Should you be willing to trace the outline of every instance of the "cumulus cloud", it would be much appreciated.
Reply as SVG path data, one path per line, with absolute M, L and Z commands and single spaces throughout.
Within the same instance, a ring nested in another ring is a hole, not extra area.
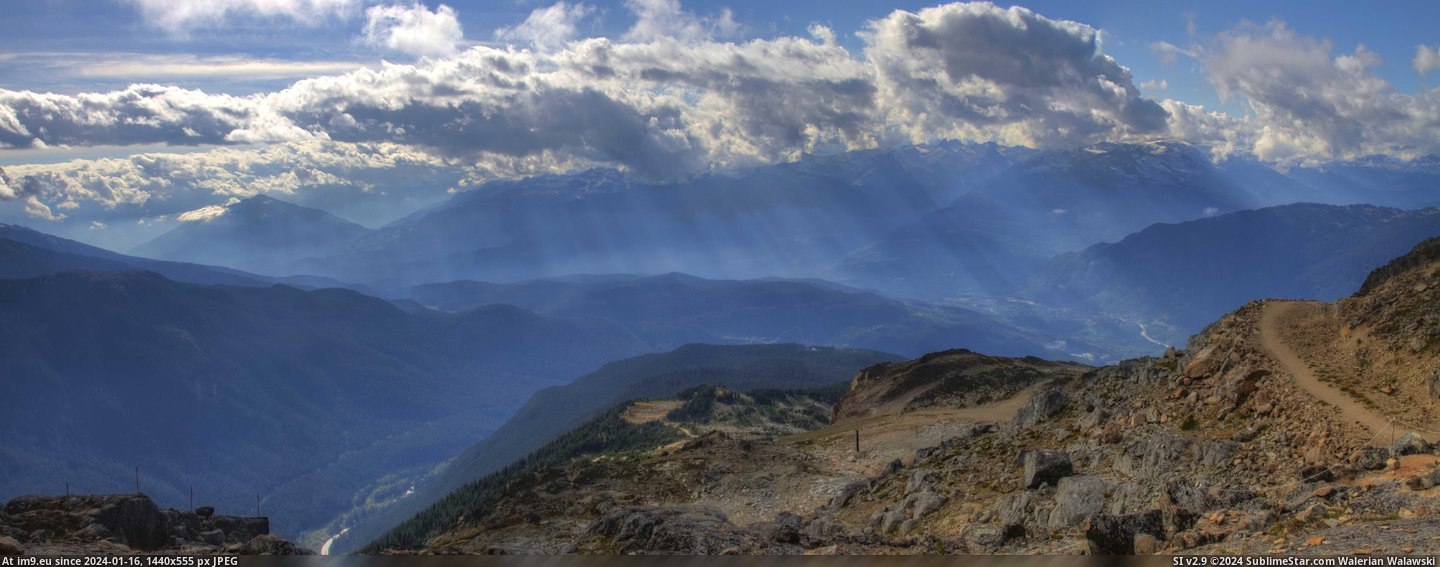
M 255 107 L 255 99 L 211 94 L 169 86 L 143 84 L 107 93 L 87 93 L 74 96 L 0 89 L 0 147 L 41 147 L 45 145 L 116 145 L 162 143 L 178 145 L 224 144 L 228 134 L 253 122 L 259 113 Z
M 363 34 L 363 42 L 374 47 L 417 56 L 448 56 L 458 52 L 458 46 L 463 40 L 463 32 L 455 10 L 442 4 L 433 12 L 423 5 L 417 3 L 408 5 L 395 5 L 373 6 L 366 10 L 367 21 Z
M 356 219 L 378 223 L 408 212 L 397 207 L 417 207 L 444 196 L 445 190 L 465 186 L 470 175 L 513 176 L 534 171 L 513 171 L 499 165 L 492 171 L 478 172 L 463 168 L 415 148 L 391 144 L 352 144 L 310 141 L 243 149 L 225 148 L 186 154 L 145 153 L 127 157 L 69 161 L 62 163 L 7 166 L 7 189 L 0 189 L 0 198 L 23 202 L 28 213 L 38 218 L 57 218 L 56 210 L 64 210 L 76 218 L 118 226 L 132 226 L 136 220 L 156 221 L 260 194 L 271 194 L 303 202 L 307 199 L 332 199 L 351 208 Z
M 724 9 L 716 16 L 702 17 L 683 9 L 678 0 L 626 0 L 625 6 L 636 16 L 636 21 L 623 38 L 630 41 L 645 42 L 668 40 L 693 41 L 718 37 L 728 37 L 737 34 L 741 28 L 728 7 Z
M 1440 46 L 1433 47 L 1421 44 L 1417 46 L 1416 53 L 1412 61 L 1412 65 L 1418 75 L 1424 76 L 1434 71 L 1440 70 Z
M 1081 23 L 1048 19 L 1022 7 L 1002 9 L 988 3 L 948 4 L 914 13 L 899 11 L 872 23 L 865 35 L 867 56 L 876 66 L 876 85 L 891 105 L 888 121 L 899 126 L 912 140 L 944 137 L 993 140 L 1013 144 L 1039 146 L 1080 143 L 1107 137 L 1154 133 L 1165 129 L 1167 114 L 1157 102 L 1141 97 L 1127 69 L 1101 51 L 1099 31 Z
M 496 29 L 495 36 L 498 40 L 524 43 L 543 50 L 555 50 L 578 36 L 580 24 L 596 10 L 593 6 L 583 3 L 569 3 L 562 1 L 550 6 L 533 10 L 527 18 L 519 24 Z
M 828 27 L 812 25 L 809 36 L 732 41 L 720 39 L 732 18 L 687 13 L 671 0 L 636 0 L 627 4 L 638 17 L 625 39 L 577 38 L 579 24 L 594 8 L 564 1 L 536 10 L 523 22 L 496 34 L 539 49 L 481 47 L 407 64 L 387 64 L 299 81 L 283 89 L 242 98 L 152 84 L 110 92 L 66 95 L 0 90 L 0 145 L 267 144 L 307 149 L 303 161 L 223 149 L 206 158 L 148 157 L 57 167 L 15 169 L 0 194 L 49 206 L 37 214 L 73 214 L 61 203 L 97 203 L 107 207 L 162 207 L 152 212 L 174 215 L 221 203 L 215 198 L 336 186 L 367 176 L 326 164 L 308 149 L 354 153 L 354 148 L 386 148 L 369 154 L 421 156 L 451 176 L 485 178 L 610 165 L 649 178 L 676 178 L 712 169 L 796 158 L 800 153 L 952 138 L 1041 147 L 1065 147 L 1105 140 L 1181 139 L 1209 148 L 1217 158 L 1248 152 L 1279 163 L 1375 154 L 1409 155 L 1436 151 L 1440 91 L 1400 94 L 1373 73 L 1380 58 L 1363 47 L 1337 56 L 1329 43 L 1297 34 L 1280 24 L 1242 26 L 1182 53 L 1197 60 L 1222 96 L 1255 109 L 1250 117 L 1237 117 L 1176 100 L 1143 97 L 1130 72 L 1102 50 L 1099 30 L 1080 23 L 1049 19 L 1028 10 L 982 3 L 945 5 L 916 12 L 897 11 L 869 23 L 860 34 L 864 56 L 847 50 Z M 444 54 L 461 38 L 459 27 L 436 34 L 415 33 L 454 16 L 453 10 L 412 5 L 372 7 L 368 34 L 378 46 L 419 54 Z M 282 168 L 254 167 L 259 162 L 287 164 Z M 1164 91 L 1164 82 L 1142 86 Z M 442 37 L 434 47 L 421 39 Z
M 304 80 L 278 91 L 246 97 L 231 97 L 172 87 L 138 85 L 122 91 L 71 96 L 0 90 L 0 144 L 21 148 L 42 144 L 217 144 L 325 141 L 401 144 L 483 168 L 509 169 L 582 164 L 616 165 L 648 178 L 671 178 L 709 169 L 793 158 L 803 152 L 953 138 L 1046 147 L 1167 134 L 1167 110 L 1141 95 L 1127 70 L 1101 51 L 1098 30 L 1078 23 L 1050 20 L 1023 8 L 1002 9 L 988 3 L 947 5 L 914 13 L 898 11 L 867 26 L 863 59 L 837 43 L 834 30 L 812 25 L 810 38 L 784 37 L 736 42 L 717 39 L 736 28 L 730 15 L 696 16 L 672 0 L 633 0 L 626 4 L 638 17 L 623 42 L 600 38 L 572 41 L 570 26 L 590 8 L 562 2 L 535 12 L 521 25 L 503 32 L 547 45 L 540 51 L 476 47 L 455 55 Z M 376 44 L 413 53 L 447 52 L 461 36 L 452 10 L 410 5 L 371 7 L 366 37 Z M 421 33 L 436 27 L 454 32 Z
M 1440 91 L 1433 90 L 1413 95 L 1399 93 L 1371 71 L 1382 63 L 1378 55 L 1359 45 L 1350 54 L 1333 55 L 1330 42 L 1297 34 L 1279 21 L 1263 25 L 1248 24 L 1220 35 L 1204 63 L 1209 79 L 1223 98 L 1244 101 L 1253 109 L 1256 135 L 1252 152 L 1266 161 L 1293 162 L 1352 158 L 1370 154 L 1410 155 L 1440 151 L 1440 141 L 1433 133 L 1440 130 Z
M 316 26 L 333 19 L 343 19 L 353 16 L 363 0 L 126 0 L 131 4 L 135 5 L 148 23 L 175 33 L 184 33 L 192 29 L 215 27 L 237 18 L 258 18 L 282 20 L 305 26 Z

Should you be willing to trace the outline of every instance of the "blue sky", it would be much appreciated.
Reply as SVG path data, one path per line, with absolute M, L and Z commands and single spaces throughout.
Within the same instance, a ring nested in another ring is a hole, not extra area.
M 1405 160 L 1440 152 L 1440 2 L 1082 2 L 1047 0 L 1019 4 L 738 0 L 510 0 L 438 3 L 409 0 L 41 0 L 8 2 L 0 27 L 0 222 L 37 219 L 93 231 L 159 225 L 257 193 L 338 203 L 406 189 L 409 208 L 488 180 L 593 167 L 615 167 L 647 179 L 669 179 L 797 158 L 801 155 L 951 139 L 1055 149 L 1104 142 L 1186 141 L 1217 159 L 1255 159 L 1281 168 L 1379 156 Z M 375 222 L 403 207 L 384 200 L 358 213 Z

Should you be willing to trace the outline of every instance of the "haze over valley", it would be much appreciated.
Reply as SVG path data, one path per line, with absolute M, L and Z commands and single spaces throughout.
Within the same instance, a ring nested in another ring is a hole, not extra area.
M 1134 2 L 1112 10 L 1057 2 L 827 5 L 661 0 L 501 3 L 368 0 L 19 2 L 0 31 L 0 393 L 0 548 L 52 553 L 882 553 L 1348 552 L 1361 544 L 1389 553 L 1434 552 L 1433 537 L 1408 548 L 1374 533 L 1391 518 L 1422 534 L 1440 479 L 1434 294 L 1440 218 L 1440 71 L 1434 6 L 1420 2 L 1318 15 L 1301 3 L 1183 8 Z

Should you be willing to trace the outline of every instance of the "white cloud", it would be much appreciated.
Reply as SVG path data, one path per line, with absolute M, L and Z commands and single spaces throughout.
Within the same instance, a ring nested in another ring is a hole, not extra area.
M 1181 56 L 1191 59 L 1200 59 L 1203 55 L 1203 49 L 1197 46 L 1193 46 L 1188 48 L 1181 47 L 1165 41 L 1160 41 L 1150 44 L 1150 49 L 1163 64 L 1170 65 L 1176 63 Z
M 12 200 L 18 197 L 18 192 L 16 188 L 11 186 L 11 181 L 3 168 L 0 168 L 0 200 Z
M 579 28 L 584 19 L 596 11 L 593 6 L 583 3 L 569 3 L 561 1 L 547 7 L 533 10 L 526 20 L 514 26 L 503 27 L 496 30 L 495 35 L 498 40 L 519 42 L 545 50 L 556 50 L 579 35 Z
M 345 19 L 353 16 L 363 0 L 126 0 L 138 8 L 148 24 L 181 34 L 193 29 L 218 27 L 233 19 L 256 18 L 283 20 L 306 26 L 316 26 L 333 19 Z
M 1151 80 L 1140 83 L 1140 88 L 1149 91 L 1163 91 L 1168 90 L 1168 83 L 1164 78 L 1159 80 Z
M 365 65 L 351 61 L 300 61 L 230 56 L 205 56 L 185 54 L 89 53 L 74 55 L 69 61 L 57 63 L 63 66 L 70 76 L 86 78 L 107 78 L 134 81 L 195 78 L 256 79 L 296 79 L 325 74 L 342 73 Z
M 419 150 L 391 144 L 348 144 L 329 142 L 299 142 L 248 149 L 219 148 L 206 152 L 179 154 L 156 153 L 138 154 L 129 157 L 71 161 L 62 163 L 9 166 L 4 173 L 9 191 L 0 187 L 0 199 L 18 199 L 28 203 L 27 210 L 41 219 L 53 214 L 36 204 L 75 203 L 75 216 L 108 224 L 140 218 L 166 218 L 240 198 L 263 194 L 294 195 L 322 189 L 333 194 L 347 194 L 346 201 L 371 199 L 404 198 L 404 194 L 387 196 L 385 191 L 442 193 L 446 188 L 455 187 L 469 175 L 516 175 L 500 166 L 492 172 L 471 172 Z
M 956 4 L 913 13 L 898 11 L 871 24 L 863 35 L 867 58 L 858 58 L 839 44 L 829 28 L 812 26 L 811 38 L 781 37 L 740 43 L 709 38 L 729 28 L 730 16 L 698 17 L 669 0 L 637 0 L 628 4 L 639 16 L 628 41 L 590 39 L 565 43 L 562 49 L 536 52 L 482 47 L 409 65 L 391 64 L 305 80 L 269 94 L 234 97 L 172 87 L 138 85 L 122 91 L 66 96 L 0 90 L 0 143 L 18 147 L 46 144 L 220 144 L 325 141 L 402 144 L 497 171 L 593 164 L 619 166 L 646 177 L 669 178 L 714 168 L 790 159 L 803 152 L 954 138 L 1045 147 L 1166 134 L 1166 109 L 1140 95 L 1127 70 L 1101 51 L 1097 30 L 1081 24 L 1047 19 L 1025 9 L 1004 10 L 989 4 Z M 443 6 L 436 12 L 414 5 L 372 7 L 369 38 L 413 53 L 451 49 L 459 30 L 439 47 L 423 47 L 422 34 L 396 31 L 432 28 L 427 22 L 454 14 Z M 558 3 L 550 8 L 573 15 L 586 9 Z
M 876 66 L 876 84 L 888 107 L 887 119 L 911 139 L 953 138 L 990 140 L 1017 145 L 1043 146 L 1071 144 L 1159 132 L 1166 128 L 1166 112 L 1158 103 L 1140 96 L 1128 70 L 1102 51 L 1098 31 L 1081 23 L 1048 19 L 1024 8 L 1002 9 L 987 3 L 947 4 L 913 13 L 898 10 L 882 20 L 871 22 L 864 35 L 867 56 Z
M 1252 150 L 1261 159 L 1278 162 L 1308 162 L 1353 158 L 1371 154 L 1410 155 L 1440 151 L 1440 139 L 1433 134 L 1440 130 L 1440 89 L 1411 95 L 1399 93 L 1371 71 L 1382 63 L 1378 55 L 1359 45 L 1349 54 L 1333 55 L 1331 43 L 1296 33 L 1278 21 L 1263 26 L 1248 24 L 1220 35 L 1204 63 L 1211 82 L 1224 99 L 1244 101 L 1253 109 L 1256 137 Z
M 365 43 L 377 48 L 419 56 L 447 56 L 455 54 L 464 38 L 462 28 L 454 9 L 442 4 L 433 12 L 423 5 L 417 3 L 408 5 L 395 5 L 373 6 L 366 10 L 367 22 L 362 36 Z
M 693 41 L 734 36 L 742 29 L 734 19 L 732 13 L 727 7 L 715 16 L 702 17 L 683 9 L 679 0 L 626 0 L 625 5 L 636 16 L 636 21 L 623 37 L 628 41 L 647 42 L 666 40 Z
M 861 34 L 863 57 L 846 50 L 828 27 L 811 26 L 810 36 L 737 41 L 714 40 L 726 17 L 696 17 L 674 2 L 655 0 L 629 4 L 639 17 L 628 40 L 574 39 L 578 23 L 592 8 L 563 2 L 541 9 L 503 35 L 545 47 L 540 50 L 482 47 L 408 64 L 387 64 L 298 81 L 284 89 L 240 98 L 154 84 L 71 96 L 0 89 L 0 144 L 11 147 L 163 144 L 182 145 L 278 144 L 258 150 L 225 149 L 192 156 L 149 154 L 127 159 L 12 168 L 0 194 L 21 202 L 34 195 L 51 215 L 66 201 L 121 211 L 144 207 L 148 213 L 173 215 L 216 204 L 216 197 L 306 191 L 321 186 L 363 191 L 398 171 L 444 179 L 439 190 L 454 188 L 459 177 L 490 178 L 601 166 L 621 167 L 646 178 L 676 178 L 712 169 L 793 159 L 802 153 L 951 138 L 1042 147 L 1063 147 L 1105 140 L 1182 139 L 1208 148 L 1216 158 L 1250 152 L 1277 163 L 1339 158 L 1374 153 L 1405 155 L 1436 151 L 1440 90 L 1399 95 L 1372 72 L 1379 58 L 1363 48 L 1336 57 L 1327 43 L 1295 34 L 1282 25 L 1244 26 L 1190 50 L 1223 95 L 1255 109 L 1253 117 L 1238 117 L 1175 100 L 1156 101 L 1141 94 L 1128 69 L 1103 52 L 1098 30 L 1079 23 L 1049 19 L 1022 8 L 1002 9 L 990 4 L 950 4 L 913 13 L 899 10 L 869 24 Z M 373 8 L 374 41 L 411 52 L 444 51 L 460 38 L 458 26 L 440 48 L 421 48 L 395 29 L 424 28 L 454 11 L 410 5 Z M 418 166 L 361 166 L 336 163 L 326 151 L 363 163 L 404 155 Z
M 1413 59 L 1412 64 L 1417 74 L 1424 76 L 1434 71 L 1440 71 L 1440 46 L 1433 47 L 1421 44 L 1417 46 L 1416 53 Z
M 83 94 L 72 96 L 0 89 L 0 144 L 12 147 L 34 147 L 59 144 L 84 145 L 163 143 L 182 145 L 225 143 L 228 134 L 251 123 L 258 114 L 255 98 L 208 94 L 201 91 L 168 86 L 139 84 L 122 91 Z
M 227 206 L 223 205 L 211 205 L 184 212 L 177 216 L 176 220 L 180 222 L 208 222 L 224 215 L 228 210 Z

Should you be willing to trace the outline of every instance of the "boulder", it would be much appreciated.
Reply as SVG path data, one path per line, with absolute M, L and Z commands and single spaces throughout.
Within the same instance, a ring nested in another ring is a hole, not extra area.
M 1150 510 L 1145 512 L 1123 515 L 1115 515 L 1105 514 L 1093 516 L 1084 524 L 1085 535 L 1091 555 L 1135 555 L 1136 536 L 1143 534 L 1162 540 L 1165 533 L 1163 514 L 1158 510 Z
M 931 489 L 927 489 L 907 498 L 912 508 L 912 518 L 917 521 L 927 515 L 937 511 L 944 506 L 948 499 Z
M 1134 479 L 1149 479 L 1156 478 L 1175 469 L 1179 460 L 1189 454 L 1190 441 L 1182 437 L 1165 434 L 1155 434 L 1135 440 L 1114 460 L 1114 470 Z
M 194 514 L 202 518 L 207 518 L 214 515 L 215 511 L 215 508 L 211 506 L 202 506 L 194 509 Z
M 225 541 L 233 543 L 244 543 L 250 541 L 258 536 L 269 534 L 270 530 L 268 518 L 262 517 L 215 516 L 211 517 L 211 525 L 225 533 Z
M 1204 378 L 1218 371 L 1222 364 L 1218 350 L 1219 344 L 1212 344 L 1202 349 L 1193 356 L 1187 364 L 1184 371 L 1185 376 L 1192 379 Z
M 1390 450 L 1386 448 L 1370 447 L 1365 447 L 1358 450 L 1354 459 L 1357 467 L 1364 470 L 1374 471 L 1386 468 L 1386 462 L 1391 457 Z
M 1036 488 L 1043 484 L 1056 485 L 1061 478 L 1074 475 L 1074 469 L 1069 456 L 1065 451 L 1058 450 L 1029 449 L 1022 451 L 1021 456 L 1024 472 L 1024 486 L 1028 489 Z
M 1062 530 L 1080 526 L 1089 517 L 1102 512 L 1105 504 L 1105 483 L 1097 476 L 1073 476 L 1059 479 L 1055 500 L 1055 507 L 1050 516 L 1049 526 L 1051 530 Z
M 213 529 L 195 534 L 198 541 L 214 546 L 224 545 L 226 541 L 226 536 L 225 532 L 219 529 Z
M 1391 446 L 1391 451 L 1394 455 L 1399 456 L 1428 453 L 1432 448 L 1417 432 L 1408 432 L 1397 439 Z
M 1012 424 L 1018 428 L 1026 428 L 1034 425 L 1042 420 L 1053 416 L 1061 411 L 1069 401 L 1064 393 L 1056 389 L 1048 389 L 1036 395 L 1018 410 Z
M 24 548 L 16 539 L 7 536 L 0 537 L 0 556 L 16 556 L 24 554 Z
M 803 518 L 796 514 L 789 512 L 780 512 L 774 521 L 758 523 L 752 526 L 752 530 L 764 541 L 797 545 L 801 542 Z
M 1440 469 L 1437 469 L 1427 474 L 1410 478 L 1405 481 L 1406 486 L 1413 490 L 1425 490 L 1436 486 L 1440 486 Z
M 1426 388 L 1429 395 L 1432 399 L 1440 399 L 1440 372 L 1437 372 L 1426 381 Z
M 1204 466 L 1228 466 L 1238 446 L 1238 442 L 1219 440 L 1205 440 L 1190 444 L 1191 457 Z

